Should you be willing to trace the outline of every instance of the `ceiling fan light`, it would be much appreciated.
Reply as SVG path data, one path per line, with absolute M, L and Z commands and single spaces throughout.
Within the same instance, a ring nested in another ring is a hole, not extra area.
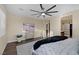
M 45 13 L 40 14 L 43 15 L 45 15 Z

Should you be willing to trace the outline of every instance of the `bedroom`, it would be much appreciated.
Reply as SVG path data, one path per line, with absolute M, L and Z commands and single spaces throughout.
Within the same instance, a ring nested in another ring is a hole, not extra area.
M 29 43 L 27 44 L 30 45 L 30 42 L 42 39 L 45 39 L 47 35 L 47 37 L 57 36 L 61 36 L 61 32 L 64 31 L 60 29 L 62 29 L 62 25 L 60 25 L 64 22 L 66 23 L 66 21 L 60 21 L 63 19 L 63 20 L 68 19 L 66 20 L 71 20 L 71 22 L 67 21 L 67 23 L 72 23 L 72 38 L 75 39 L 79 39 L 79 22 L 78 18 L 79 20 L 78 14 L 79 16 L 79 5 L 77 4 L 78 5 L 72 4 L 64 4 L 60 5 L 62 4 L 58 5 L 58 3 L 55 8 L 51 10 L 53 11 L 54 10 L 59 12 L 51 15 L 53 16 L 46 16 L 44 19 L 41 14 L 40 18 L 39 16 L 38 18 L 35 14 L 34 17 L 32 14 L 36 13 L 32 11 L 29 10 L 31 9 L 38 10 L 36 11 L 41 11 L 40 6 L 40 4 L 34 5 L 36 4 L 22 4 L 24 5 L 18 4 L 20 5 L 15 4 L 11 4 L 11 5 L 6 4 L 4 5 L 0 5 L 0 8 L 3 13 L 2 12 L 3 17 L 4 17 L 5 14 L 5 20 L 5 21 L 0 20 L 1 21 L 6 25 L 2 25 L 2 26 L 6 27 L 1 30 L 0 28 L 0 54 L 3 54 L 8 55 L 13 54 L 13 55 L 18 53 L 18 55 L 23 54 L 23 53 L 26 54 L 28 53 L 29 55 L 29 52 L 25 53 L 24 53 L 25 51 L 25 47 L 23 52 L 22 46 L 23 47 L 22 45 L 25 44 Z M 22 36 L 19 40 L 22 40 L 22 42 L 17 43 L 18 46 L 19 44 L 18 48 L 19 46 L 19 51 L 18 49 L 16 46 L 16 44 L 15 44 L 18 39 L 17 40 L 16 35 L 20 35 L 18 34 L 22 35 Z M 51 4 L 42 4 L 43 7 L 47 9 L 55 5 Z M 33 31 L 31 33 L 30 29 L 32 26 Z M 28 30 L 28 33 L 25 33 L 25 30 Z M 47 32 L 46 34 L 46 30 L 48 30 Z M 31 49 L 29 46 L 27 49 L 27 51 L 29 47 Z M 2 18 L 0 19 L 4 19 L 4 18 Z M 27 26 L 26 27 L 26 28 L 23 27 Z M 23 37 L 24 34 L 25 37 Z M 47 29 L 46 27 L 47 24 Z M 15 50 L 17 49 L 18 51 Z M 6 24 L 5 22 L 6 20 Z M 6 48 L 7 46 L 7 50 Z M 27 40 L 28 39 L 30 40 Z M 12 45 L 9 45 L 10 44 Z

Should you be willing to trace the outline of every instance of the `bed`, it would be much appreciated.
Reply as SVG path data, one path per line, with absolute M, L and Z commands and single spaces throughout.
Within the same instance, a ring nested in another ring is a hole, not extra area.
M 35 50 L 33 46 L 32 50 L 33 50 L 32 54 L 35 55 L 78 55 L 79 54 L 78 51 L 78 44 L 79 46 L 78 42 L 79 42 L 77 39 L 67 38 L 63 40 L 58 40 L 53 42 L 49 42 L 42 44 L 36 49 Z

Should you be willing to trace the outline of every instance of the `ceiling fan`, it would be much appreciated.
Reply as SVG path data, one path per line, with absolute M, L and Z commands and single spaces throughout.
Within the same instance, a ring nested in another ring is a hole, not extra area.
M 56 7 L 56 5 L 53 6 L 46 10 L 45 9 L 42 5 L 41 3 L 40 6 L 40 7 L 42 11 L 38 11 L 31 9 L 30 11 L 36 12 L 36 14 L 31 14 L 33 15 L 37 15 L 37 17 L 43 16 L 45 18 L 46 15 L 51 16 L 52 16 L 51 13 L 57 13 L 59 11 L 49 11 L 52 9 Z

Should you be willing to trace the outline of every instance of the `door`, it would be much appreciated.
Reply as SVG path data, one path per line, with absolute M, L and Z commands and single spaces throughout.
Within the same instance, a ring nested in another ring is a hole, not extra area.
M 46 37 L 50 37 L 50 23 L 49 23 L 47 24 L 46 25 Z

